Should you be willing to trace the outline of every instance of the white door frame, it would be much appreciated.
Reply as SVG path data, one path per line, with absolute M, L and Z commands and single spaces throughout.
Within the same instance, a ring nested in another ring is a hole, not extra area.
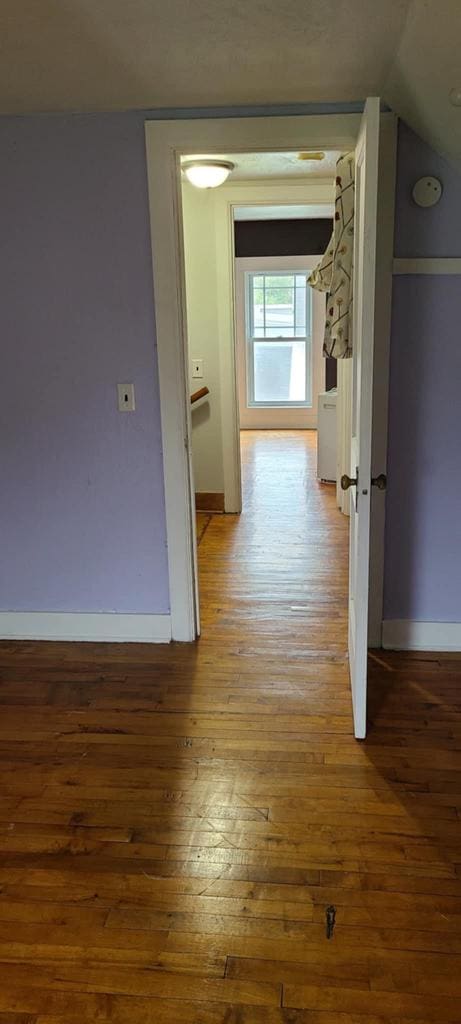
M 346 151 L 354 150 L 361 115 L 340 114 L 285 117 L 223 118 L 146 122 L 146 141 L 160 393 L 172 638 L 181 641 L 193 641 L 198 633 L 194 539 L 192 516 L 190 458 L 191 435 L 189 393 L 185 361 L 187 331 L 185 307 L 185 281 L 182 227 L 180 168 L 180 155 L 250 152 L 300 151 L 307 148 Z M 230 380 L 235 383 L 234 345 L 232 345 Z M 387 434 L 387 404 L 386 400 L 386 421 L 380 424 L 380 430 Z M 389 255 L 389 274 L 392 269 L 392 254 Z M 382 579 L 374 582 L 382 591 Z
M 376 263 L 374 352 L 373 357 L 373 380 L 372 447 L 371 458 L 372 476 L 376 477 L 387 470 L 388 430 L 388 410 L 393 267 L 396 175 L 397 167 L 397 117 L 391 113 L 381 114 L 380 121 Z M 374 648 L 381 648 L 383 639 L 383 604 L 385 537 L 385 493 L 372 487 L 370 530 L 370 576 L 368 622 L 368 646 Z

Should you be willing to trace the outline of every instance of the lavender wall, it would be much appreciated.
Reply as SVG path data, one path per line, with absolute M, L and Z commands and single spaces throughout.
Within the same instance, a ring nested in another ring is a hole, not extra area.
M 144 144 L 144 113 L 111 115 L 0 119 L 0 318 L 3 392 L 0 407 L 1 538 L 0 605 L 1 610 L 163 612 L 169 610 L 161 451 Z M 392 339 L 385 617 L 460 622 L 461 487 L 458 452 L 461 363 L 458 321 L 459 278 L 405 277 L 395 281 Z M 461 256 L 461 182 L 456 173 L 403 125 L 400 131 L 395 255 L 402 256 Z M 411 203 L 411 186 L 418 175 L 439 174 L 445 186 L 441 203 L 432 210 L 421 211 Z M 117 413 L 115 383 L 126 380 L 135 382 L 137 409 L 133 415 Z
M 400 258 L 425 257 L 459 257 L 461 253 L 461 178 L 458 172 L 410 129 L 404 122 L 400 121 L 399 126 L 395 233 L 395 255 Z M 422 209 L 412 201 L 412 188 L 418 178 L 429 175 L 439 177 L 443 185 L 443 194 L 438 204 L 431 208 Z
M 0 505 L 0 610 L 165 613 L 169 605 L 161 443 L 148 214 L 144 128 L 145 118 L 220 117 L 351 112 L 362 109 L 363 103 L 143 111 L 124 114 L 0 118 L 0 320 L 2 391 L 0 407 L 0 474 L 2 493 Z M 136 392 L 136 412 L 130 416 L 116 411 L 116 382 L 134 381 Z
M 168 612 L 168 590 L 157 372 L 156 366 L 143 115 L 0 119 L 0 308 L 2 395 L 0 406 L 1 551 L 0 604 L 1 610 Z M 116 382 L 134 381 L 136 392 L 136 413 L 119 415 L 116 406 Z
M 460 277 L 415 275 L 394 278 L 391 362 L 385 588 L 385 618 L 424 621 L 461 621 L 461 485 L 460 462 L 461 354 L 459 315 Z M 461 177 L 403 124 L 399 133 L 395 254 L 399 257 L 461 256 Z M 411 200 L 411 189 L 417 178 L 430 173 L 441 178 L 445 190 L 439 205 L 429 210 L 419 209 Z

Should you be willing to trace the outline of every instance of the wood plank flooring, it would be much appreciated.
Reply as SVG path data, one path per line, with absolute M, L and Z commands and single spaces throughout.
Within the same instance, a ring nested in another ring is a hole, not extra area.
M 334 489 L 315 482 L 315 434 L 294 432 L 248 433 L 243 434 L 245 504 L 243 516 L 199 516 L 203 636 L 197 644 L 171 647 L 10 643 L 0 644 L 0 1024 L 393 1024 L 461 1021 L 461 660 L 435 655 L 413 657 L 377 652 L 370 659 L 370 729 L 366 743 L 353 740 L 346 654 L 347 522 L 335 509 Z M 336 910 L 333 937 L 326 938 L 326 907 Z

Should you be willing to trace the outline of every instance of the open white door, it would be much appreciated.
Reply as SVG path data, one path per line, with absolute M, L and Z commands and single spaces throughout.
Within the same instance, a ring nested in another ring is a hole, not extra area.
M 356 147 L 356 172 L 355 218 L 353 356 L 352 409 L 352 431 L 350 481 L 344 481 L 346 486 L 352 484 L 350 531 L 349 606 L 349 657 L 354 719 L 354 731 L 356 738 L 364 738 L 366 734 L 368 623 L 370 542 L 373 363 L 375 327 L 375 290 L 376 266 L 378 190 L 378 164 L 380 121 L 380 102 L 378 98 L 369 98 L 366 103 Z

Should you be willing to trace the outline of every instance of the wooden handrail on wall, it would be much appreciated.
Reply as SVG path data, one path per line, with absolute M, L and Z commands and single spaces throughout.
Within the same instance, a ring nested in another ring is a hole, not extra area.
M 194 404 L 195 402 L 209 394 L 209 388 L 205 386 L 195 392 L 191 394 L 191 404 Z

